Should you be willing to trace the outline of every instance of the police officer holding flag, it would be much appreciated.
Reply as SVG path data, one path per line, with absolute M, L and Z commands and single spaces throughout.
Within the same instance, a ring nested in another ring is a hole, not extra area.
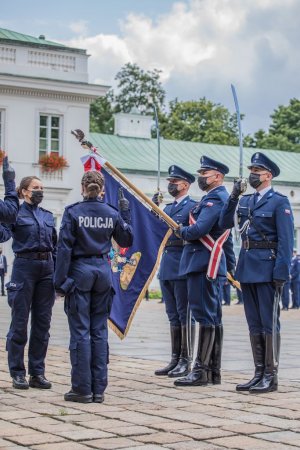
M 84 174 L 81 181 L 83 201 L 69 206 L 65 209 L 59 236 L 55 283 L 56 291 L 61 295 L 65 295 L 65 311 L 68 317 L 70 332 L 70 356 L 72 368 L 71 379 L 72 388 L 64 397 L 66 401 L 85 403 L 96 402 L 101 403 L 104 399 L 104 392 L 107 385 L 108 339 L 107 322 L 114 294 L 111 269 L 107 256 L 111 248 L 111 237 L 122 247 L 130 247 L 133 241 L 132 229 L 130 223 L 129 201 L 120 192 L 119 205 L 120 213 L 101 199 L 104 186 L 104 177 L 101 172 L 89 171 Z
M 221 320 L 221 308 L 219 291 L 220 287 L 220 277 L 226 277 L 227 271 L 233 271 L 235 264 L 231 235 L 218 225 L 219 215 L 229 195 L 223 185 L 224 175 L 230 171 L 225 164 L 203 155 L 200 160 L 201 167 L 198 171 L 198 184 L 200 189 L 206 193 L 191 211 L 190 225 L 181 227 L 179 234 L 185 242 L 183 253 L 180 263 L 180 274 L 187 276 L 188 299 L 194 318 L 199 324 L 199 336 L 197 353 L 194 365 L 190 373 L 186 376 L 175 381 L 175 386 L 205 386 L 210 382 L 217 385 L 222 381 L 220 372 L 223 335 L 223 326 Z
M 239 257 L 236 273 L 236 277 L 241 283 L 246 317 L 248 324 L 255 369 L 254 376 L 248 383 L 236 385 L 236 391 L 248 391 L 252 393 L 264 393 L 278 390 L 277 374 L 278 370 L 280 339 L 279 308 L 278 302 L 284 283 L 288 280 L 293 248 L 293 216 L 288 198 L 275 190 L 271 187 L 272 179 L 280 174 L 280 168 L 263 153 L 257 152 L 251 157 L 249 183 L 255 190 L 254 194 L 240 196 L 242 192 L 241 181 L 236 181 L 232 192 L 222 212 L 219 223 L 220 227 L 231 228 L 234 224 L 234 216 L 237 209 L 238 220 L 242 241 L 242 246 Z

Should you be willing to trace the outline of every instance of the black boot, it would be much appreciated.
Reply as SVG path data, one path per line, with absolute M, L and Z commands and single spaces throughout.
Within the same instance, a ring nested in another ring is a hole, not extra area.
M 191 372 L 185 378 L 180 378 L 173 383 L 177 386 L 202 386 L 207 385 L 208 381 L 207 376 L 208 366 L 210 361 L 212 349 L 214 341 L 215 333 L 215 326 L 205 326 L 199 325 L 199 335 L 197 356 L 193 367 Z
M 264 373 L 265 355 L 265 338 L 264 334 L 259 334 L 255 335 L 250 333 L 250 339 L 255 369 L 254 377 L 248 382 L 244 384 L 239 384 L 235 387 L 237 391 L 248 391 L 251 387 L 256 385 L 262 378 Z
M 195 337 L 195 326 L 191 326 L 191 349 L 188 349 L 187 328 L 185 325 L 181 327 L 181 350 L 180 357 L 178 363 L 174 369 L 168 372 L 168 377 L 174 378 L 187 376 L 191 369 L 191 365 L 193 357 L 193 353 Z M 191 354 L 188 353 L 191 352 Z
M 169 371 L 173 370 L 177 365 L 179 360 L 180 355 L 181 343 L 181 327 L 179 326 L 170 326 L 171 344 L 172 353 L 170 362 L 167 366 L 162 369 L 159 369 L 155 371 L 155 375 L 160 376 L 167 376 Z
M 208 373 L 208 383 L 216 385 L 217 384 L 221 384 L 221 361 L 223 341 L 223 325 L 215 326 L 215 337 L 212 351 L 211 356 Z
M 249 389 L 249 392 L 255 394 L 272 392 L 278 390 L 278 377 L 277 375 L 278 371 L 278 367 L 274 364 L 272 334 L 266 334 L 265 339 L 265 367 L 264 374 L 261 380 L 254 386 Z M 277 338 L 278 358 L 279 360 L 280 338 L 280 334 L 277 334 Z

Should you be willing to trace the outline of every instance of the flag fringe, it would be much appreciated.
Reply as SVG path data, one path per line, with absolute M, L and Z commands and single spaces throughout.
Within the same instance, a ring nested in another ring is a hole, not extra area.
M 129 318 L 124 334 L 120 330 L 111 320 L 108 320 L 108 323 L 111 330 L 122 340 L 125 338 L 129 330 L 134 317 L 139 306 L 141 302 L 145 297 L 145 294 L 157 270 L 158 265 L 163 251 L 166 243 L 172 233 L 172 231 L 170 228 L 166 233 L 166 234 L 159 248 L 157 256 L 156 262 L 151 273 L 142 290 L 137 300 Z

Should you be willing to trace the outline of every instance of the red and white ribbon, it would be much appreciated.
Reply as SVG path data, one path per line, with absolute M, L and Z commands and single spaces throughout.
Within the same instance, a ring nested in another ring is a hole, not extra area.
M 105 159 L 93 152 L 90 153 L 80 158 L 82 163 L 84 167 L 84 172 L 91 171 L 98 171 L 100 172 L 102 168 L 106 161 Z
M 230 229 L 226 231 L 221 235 L 215 241 L 210 234 L 205 235 L 199 239 L 202 244 L 211 252 L 207 273 L 207 277 L 214 280 L 217 276 L 220 264 L 223 249 L 223 245 L 227 239 L 230 233 Z M 192 214 L 190 212 L 189 221 L 190 225 L 195 225 L 196 221 Z

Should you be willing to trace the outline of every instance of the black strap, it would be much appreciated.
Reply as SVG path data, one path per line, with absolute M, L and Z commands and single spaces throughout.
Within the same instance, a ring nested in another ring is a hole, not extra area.
M 182 247 L 184 245 L 184 241 L 182 240 L 170 240 L 166 242 L 165 247 L 173 247 L 171 246 L 178 247 Z

